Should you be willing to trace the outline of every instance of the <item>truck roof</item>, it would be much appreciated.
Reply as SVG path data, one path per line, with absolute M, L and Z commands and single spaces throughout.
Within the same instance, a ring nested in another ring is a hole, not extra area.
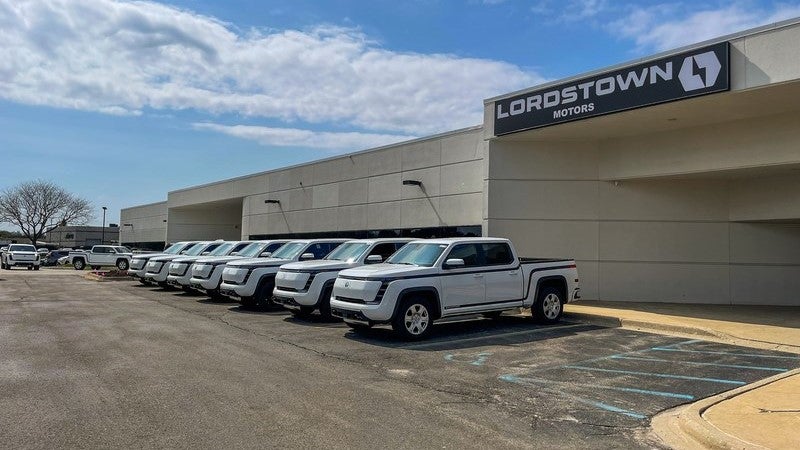
M 423 243 L 442 244 L 449 245 L 455 243 L 490 243 L 499 242 L 510 243 L 510 240 L 505 238 L 481 237 L 461 237 L 459 238 L 445 238 L 423 239 L 411 241 L 414 243 Z

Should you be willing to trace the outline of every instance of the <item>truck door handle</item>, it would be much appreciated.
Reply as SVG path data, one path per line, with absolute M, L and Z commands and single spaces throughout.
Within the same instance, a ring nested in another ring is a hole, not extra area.
M 476 278 L 483 278 L 484 275 L 482 274 L 474 274 L 473 277 Z

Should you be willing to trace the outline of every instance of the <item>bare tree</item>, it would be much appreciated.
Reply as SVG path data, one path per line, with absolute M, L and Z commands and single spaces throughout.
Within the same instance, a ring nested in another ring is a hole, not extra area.
M 83 225 L 93 218 L 92 208 L 89 201 L 74 195 L 50 181 L 38 180 L 24 182 L 14 187 L 7 189 L 0 194 L 0 221 L 16 225 L 34 246 L 42 236 L 60 225 L 65 224 Z

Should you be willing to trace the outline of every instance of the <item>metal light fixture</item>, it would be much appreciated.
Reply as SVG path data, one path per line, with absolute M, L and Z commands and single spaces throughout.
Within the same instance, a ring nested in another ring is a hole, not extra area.
M 105 232 L 105 226 L 106 212 L 107 208 L 106 206 L 102 206 L 103 214 L 102 224 L 101 237 L 101 245 L 105 244 L 104 236 Z
M 267 199 L 263 201 L 265 202 L 263 203 L 268 204 L 280 204 L 280 200 L 268 199 Z
M 422 186 L 422 182 L 417 180 L 403 180 L 402 183 L 404 185 L 417 186 L 421 187 Z

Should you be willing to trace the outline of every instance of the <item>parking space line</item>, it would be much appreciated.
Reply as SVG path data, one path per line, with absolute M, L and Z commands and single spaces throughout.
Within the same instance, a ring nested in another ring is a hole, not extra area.
M 511 376 L 517 380 L 529 382 L 532 384 L 540 384 L 551 385 L 555 383 L 570 386 L 588 387 L 589 388 L 610 390 L 656 396 L 676 398 L 692 400 L 696 397 L 686 394 L 642 389 L 616 386 L 587 383 L 561 382 L 538 378 L 522 377 L 518 377 L 511 375 L 504 375 L 499 378 L 510 381 Z
M 598 408 L 606 411 L 620 414 L 637 419 L 644 419 L 648 416 L 601 402 L 587 399 L 555 389 L 545 388 L 541 390 L 566 397 L 576 402 Z M 520 378 L 513 375 L 503 375 L 499 377 L 501 380 L 519 384 L 531 384 L 523 378 Z
M 742 385 L 746 384 L 744 381 L 709 378 L 670 374 L 657 373 L 633 371 L 613 369 L 596 368 L 584 366 L 569 365 L 565 365 L 564 368 L 568 368 L 580 370 L 605 372 L 610 373 L 616 373 L 634 375 L 649 376 L 663 378 L 671 378 L 698 381 L 706 381 L 727 384 Z
M 416 344 L 412 344 L 396 347 L 403 349 L 418 349 L 456 343 L 463 343 L 498 338 L 502 338 L 528 334 L 537 334 L 552 331 L 581 327 L 592 326 L 584 323 L 574 324 L 533 329 L 519 331 L 501 334 L 497 334 L 485 336 L 479 336 L 460 339 L 452 339 L 440 341 L 433 341 Z
M 753 357 L 766 358 L 779 359 L 800 360 L 800 357 L 791 356 L 769 355 L 742 353 L 729 352 L 713 351 L 691 350 L 662 347 L 652 347 L 651 350 L 657 351 L 678 352 L 695 353 L 706 354 L 727 355 L 734 356 Z
M 789 369 L 783 368 L 755 366 L 717 363 L 710 363 L 687 361 L 662 359 L 658 358 L 651 358 L 637 357 L 618 355 L 612 355 L 610 359 L 619 359 L 643 361 L 660 362 L 674 363 L 701 366 L 712 366 L 730 368 L 747 369 L 780 372 L 785 372 Z

